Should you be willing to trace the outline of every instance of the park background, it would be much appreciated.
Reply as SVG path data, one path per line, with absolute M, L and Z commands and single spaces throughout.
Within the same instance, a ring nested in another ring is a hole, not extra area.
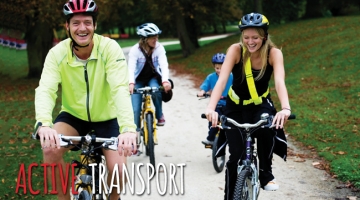
M 238 21 L 244 13 L 255 11 L 265 14 L 270 22 L 269 32 L 274 42 L 283 50 L 287 75 L 286 80 L 293 112 L 297 115 L 297 120 L 291 122 L 287 129 L 297 141 L 312 152 L 309 156 L 316 156 L 324 160 L 317 167 L 325 170 L 355 190 L 360 187 L 360 133 L 358 127 L 360 123 L 359 105 L 360 101 L 359 66 L 360 55 L 358 34 L 360 17 L 360 5 L 358 1 L 349 1 L 293 0 L 287 1 L 275 0 L 237 1 L 233 0 L 191 1 L 184 0 L 176 1 L 155 0 L 141 1 L 113 1 L 97 0 L 100 10 L 97 33 L 116 39 L 122 47 L 133 46 L 138 40 L 135 31 L 136 26 L 146 22 L 152 22 L 158 25 L 163 32 L 159 42 L 180 41 L 179 44 L 165 46 L 169 60 L 170 68 L 179 74 L 191 74 L 197 87 L 207 74 L 213 71 L 209 58 L 216 52 L 225 52 L 230 44 L 239 41 L 240 34 L 237 28 Z M 45 56 L 50 48 L 58 41 L 67 37 L 63 27 L 64 19 L 61 11 L 64 1 L 33 1 L 15 0 L 17 1 L 1 1 L 0 6 L 1 11 L 0 26 L 2 38 L 11 38 L 26 44 L 26 49 L 18 49 L 5 45 L 0 47 L 0 114 L 1 155 L 3 159 L 0 165 L 1 182 L 0 199 L 35 198 L 31 195 L 15 194 L 15 187 L 20 163 L 29 164 L 33 162 L 41 163 L 42 157 L 36 141 L 30 139 L 34 123 L 34 90 L 37 86 Z M 215 40 L 199 41 L 200 37 L 231 33 L 232 36 Z M 35 170 L 33 184 L 42 185 L 42 174 Z M 54 115 L 58 112 L 61 99 L 59 97 Z M 278 101 L 273 91 L 273 100 Z M 68 158 L 75 157 L 69 153 Z

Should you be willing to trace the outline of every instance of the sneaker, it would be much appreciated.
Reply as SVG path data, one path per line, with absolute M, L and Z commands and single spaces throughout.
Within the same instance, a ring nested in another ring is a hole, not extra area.
M 213 145 L 214 142 L 212 141 L 210 141 L 206 139 L 207 140 L 202 141 L 202 144 L 207 145 Z
M 269 191 L 274 191 L 279 189 L 279 185 L 275 183 L 277 182 L 276 181 L 274 178 L 271 182 L 270 180 L 266 186 L 265 184 L 264 190 Z
M 161 118 L 157 120 L 157 125 L 160 126 L 164 126 L 165 125 L 165 121 L 164 114 L 162 114 Z

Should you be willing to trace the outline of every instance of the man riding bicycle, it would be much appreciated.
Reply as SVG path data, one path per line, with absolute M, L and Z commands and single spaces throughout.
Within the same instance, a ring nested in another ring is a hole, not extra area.
M 38 133 L 43 151 L 44 163 L 61 163 L 65 169 L 63 154 L 70 149 L 60 147 L 60 142 L 57 134 L 72 136 L 84 135 L 94 130 L 97 137 L 118 137 L 119 141 L 118 152 L 103 150 L 110 178 L 116 163 L 119 165 L 119 172 L 122 172 L 122 164 L 126 162 L 126 156 L 130 156 L 136 149 L 136 127 L 134 122 L 130 96 L 128 89 L 128 69 L 124 54 L 117 42 L 111 39 L 95 34 L 98 8 L 94 0 L 70 0 L 63 6 L 63 11 L 66 17 L 66 27 L 69 37 L 52 48 L 47 55 L 39 84 L 35 91 L 36 124 L 38 128 Z M 61 83 L 62 102 L 61 111 L 52 123 L 52 113 L 56 102 L 58 86 Z M 70 199 L 70 193 L 59 192 L 58 199 Z M 60 178 L 56 178 L 56 191 L 61 191 L 62 184 Z M 120 197 L 116 190 L 112 190 L 110 199 L 119 199 Z M 59 177 L 59 173 L 56 169 L 55 177 Z M 48 170 L 49 178 L 51 177 L 51 170 Z

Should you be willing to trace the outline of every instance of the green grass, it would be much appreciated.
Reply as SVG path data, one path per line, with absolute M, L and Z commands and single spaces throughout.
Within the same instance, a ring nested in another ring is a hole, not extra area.
M 360 96 L 360 84 L 358 80 L 360 72 L 359 61 L 360 55 L 357 25 L 360 20 L 360 16 L 343 17 L 309 20 L 269 28 L 273 41 L 283 50 L 286 70 L 286 82 L 293 112 L 297 115 L 297 119 L 288 123 L 286 130 L 293 138 L 307 146 L 316 149 L 319 155 L 329 163 L 331 172 L 343 181 L 349 181 L 360 188 L 360 132 L 359 128 L 360 120 L 359 110 Z M 0 141 L 0 152 L 3 158 L 0 167 L 0 199 L 51 199 L 49 195 L 31 196 L 27 190 L 27 195 L 22 194 L 22 189 L 19 194 L 15 194 L 16 181 L 18 174 L 19 164 L 24 162 L 27 167 L 31 162 L 41 163 L 42 157 L 40 147 L 37 141 L 30 140 L 30 135 L 33 130 L 34 120 L 34 90 L 38 84 L 38 80 L 24 79 L 13 79 L 26 76 L 27 70 L 27 62 L 26 51 L 17 51 L 0 46 L 0 109 L 2 113 L 0 117 L 0 127 L 2 139 Z M 225 39 L 201 42 L 202 48 L 198 49 L 194 54 L 185 59 L 181 57 L 181 50 L 179 45 L 166 46 L 170 67 L 178 72 L 191 74 L 201 80 L 213 70 L 210 60 L 213 53 L 224 52 L 233 43 L 239 41 L 239 35 L 234 35 Z M 36 169 L 33 173 L 33 188 L 43 190 L 42 169 Z M 134 40 L 125 44 L 125 40 L 119 42 L 122 47 L 131 46 L 138 41 Z M 76 156 L 72 151 L 66 157 L 68 161 Z M 273 99 L 278 106 L 276 93 L 272 92 Z M 53 115 L 60 109 L 57 105 Z M 160 42 L 166 39 L 160 38 Z

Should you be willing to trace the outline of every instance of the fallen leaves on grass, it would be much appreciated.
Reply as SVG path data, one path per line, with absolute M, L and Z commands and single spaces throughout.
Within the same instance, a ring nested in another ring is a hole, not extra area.
M 325 170 L 325 167 L 324 163 L 318 162 L 313 162 L 312 165 L 316 168 L 321 170 Z
M 341 155 L 345 155 L 347 153 L 343 151 L 338 151 L 337 154 Z
M 353 183 L 352 183 L 348 181 L 343 184 L 336 186 L 336 189 L 340 189 L 347 188 L 351 189 L 352 192 L 360 192 L 360 189 L 356 188 Z M 349 196 L 346 198 L 348 198 L 353 196 Z M 356 199 L 356 198 L 354 195 L 355 199 Z

